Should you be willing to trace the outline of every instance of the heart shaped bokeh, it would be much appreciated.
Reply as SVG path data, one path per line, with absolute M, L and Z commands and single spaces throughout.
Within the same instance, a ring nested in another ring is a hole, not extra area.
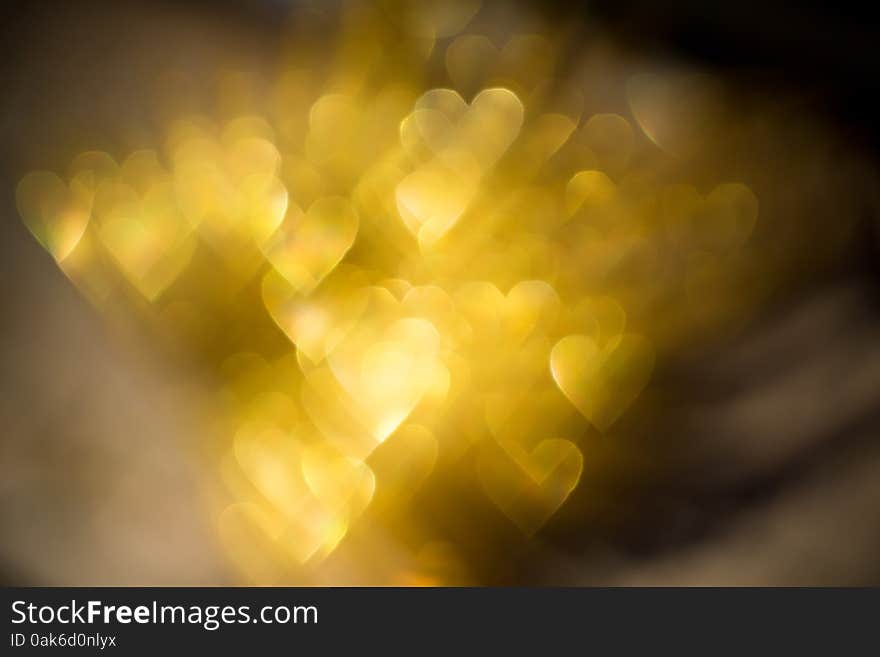
M 618 96 L 630 99 L 631 107 L 588 98 L 594 89 L 558 65 L 563 44 L 538 35 L 542 26 L 527 23 L 500 45 L 465 26 L 477 10 L 434 14 L 426 4 L 402 22 L 367 5 L 343 11 L 333 62 L 295 48 L 281 60 L 283 74 L 261 82 L 269 91 L 244 113 L 181 115 L 169 123 L 156 150 L 111 154 L 90 151 L 75 156 L 66 175 L 43 171 L 25 174 L 17 188 L 18 208 L 29 231 L 99 311 L 126 316 L 175 346 L 170 352 L 196 371 L 211 400 L 203 443 L 222 484 L 213 496 L 221 539 L 252 582 L 317 568 L 350 536 L 380 526 L 420 503 L 438 468 L 465 475 L 486 504 L 464 503 L 454 514 L 491 514 L 525 537 L 536 537 L 578 493 L 596 445 L 616 441 L 615 431 L 651 397 L 651 378 L 667 352 L 742 300 L 739 275 L 754 264 L 749 244 L 758 224 L 758 199 L 745 183 L 704 174 L 696 185 L 675 175 L 674 163 L 697 147 L 711 116 L 693 126 L 666 125 L 688 110 L 676 96 L 687 93 L 708 113 L 720 102 L 706 81 L 634 76 Z M 401 562 L 418 563 L 430 531 L 412 531 Z M 693 295 L 711 283 L 714 302 L 694 310 Z

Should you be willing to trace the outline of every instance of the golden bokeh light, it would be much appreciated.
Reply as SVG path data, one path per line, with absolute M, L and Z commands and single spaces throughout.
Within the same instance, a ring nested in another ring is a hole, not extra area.
M 320 50 L 308 36 L 309 18 L 295 21 L 277 73 L 263 77 L 235 71 L 222 74 L 216 112 L 173 117 L 154 149 L 116 154 L 88 151 L 74 156 L 64 175 L 39 170 L 23 176 L 16 192 L 20 217 L 37 240 L 99 311 L 126 315 L 172 345 L 211 393 L 210 417 L 199 440 L 218 533 L 246 582 L 322 582 L 321 568 L 352 534 L 395 524 L 441 466 L 467 480 L 524 537 L 534 537 L 559 512 L 586 475 L 592 455 L 584 434 L 613 442 L 616 428 L 639 403 L 668 351 L 757 302 L 763 254 L 750 245 L 765 220 L 763 204 L 746 182 L 708 171 L 689 181 L 675 166 L 716 136 L 728 107 L 717 83 L 709 78 L 636 72 L 621 85 L 622 106 L 601 105 L 589 78 L 560 65 L 562 48 L 552 26 L 526 20 L 502 42 L 478 28 L 480 2 L 479 1 L 353 3 L 326 17 L 332 28 Z M 459 547 L 408 526 L 394 531 L 418 537 L 391 557 L 394 582 L 443 584 L 468 580 Z M 346 559 L 372 559 L 365 548 Z

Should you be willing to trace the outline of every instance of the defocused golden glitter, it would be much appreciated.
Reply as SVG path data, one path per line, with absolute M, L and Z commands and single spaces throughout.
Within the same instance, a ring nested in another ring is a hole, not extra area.
M 577 432 L 610 433 L 641 396 L 666 351 L 761 295 L 752 277 L 748 294 L 737 277 L 759 261 L 748 245 L 762 217 L 757 196 L 739 180 L 679 180 L 668 163 L 685 157 L 714 131 L 724 98 L 709 78 L 634 74 L 621 94 L 629 108 L 588 114 L 589 83 L 565 73 L 551 27 L 528 21 L 502 45 L 468 26 L 481 9 L 478 1 L 348 4 L 338 17 L 336 40 L 319 51 L 308 38 L 308 19 L 296 20 L 281 72 L 273 81 L 235 71 L 222 76 L 215 116 L 180 115 L 166 125 L 163 143 L 119 158 L 91 150 L 74 157 L 65 178 L 45 170 L 26 174 L 17 187 L 18 208 L 27 228 L 96 307 L 115 314 L 120 307 L 174 344 L 217 390 L 203 442 L 224 489 L 215 493 L 219 534 L 248 582 L 273 583 L 319 568 L 360 522 L 379 523 L 410 503 L 441 461 L 463 471 L 523 535 L 534 536 L 575 491 L 591 458 Z M 454 545 L 428 542 L 400 558 L 396 582 L 459 583 L 467 574 Z

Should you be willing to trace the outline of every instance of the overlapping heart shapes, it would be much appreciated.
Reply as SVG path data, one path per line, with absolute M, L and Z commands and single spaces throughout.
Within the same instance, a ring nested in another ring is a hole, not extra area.
M 404 223 L 423 249 L 429 248 L 440 240 L 464 215 L 477 193 L 481 178 L 486 175 L 517 137 L 523 122 L 524 107 L 514 93 L 502 87 L 481 91 L 469 105 L 454 90 L 438 89 L 427 92 L 417 102 L 414 111 L 401 124 L 401 140 L 405 148 L 420 164 L 397 184 L 396 191 L 397 209 Z

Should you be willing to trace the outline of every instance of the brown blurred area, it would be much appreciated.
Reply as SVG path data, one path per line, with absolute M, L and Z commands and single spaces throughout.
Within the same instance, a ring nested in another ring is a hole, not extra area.
M 663 396 L 653 398 L 624 460 L 608 455 L 603 472 L 576 491 L 579 518 L 563 510 L 534 543 L 520 543 L 505 558 L 477 560 L 476 582 L 492 584 L 615 585 L 880 585 L 880 397 L 880 317 L 873 137 L 862 118 L 837 110 L 838 86 L 799 71 L 787 84 L 772 85 L 785 73 L 754 61 L 738 69 L 678 41 L 670 24 L 701 10 L 680 2 L 666 25 L 656 18 L 656 39 L 665 57 L 680 56 L 686 67 L 707 68 L 774 104 L 784 98 L 841 136 L 842 156 L 825 164 L 836 174 L 817 178 L 808 165 L 773 168 L 770 183 L 785 187 L 808 227 L 819 221 L 852 223 L 847 247 L 830 262 L 809 260 L 767 300 L 757 318 L 695 346 L 655 374 Z M 0 296 L 0 503 L 0 578 L 8 585 L 215 585 L 237 581 L 206 513 L 188 412 L 198 403 L 168 389 L 173 372 L 160 354 L 122 340 L 85 301 L 22 226 L 15 209 L 14 184 L 29 168 L 63 169 L 71 154 L 89 147 L 124 152 L 156 143 L 161 118 L 175 107 L 155 106 L 157 71 L 184 68 L 206 82 L 216 73 L 216 61 L 249 69 L 269 68 L 280 37 L 281 3 L 121 2 L 48 3 L 8 10 L 0 72 L 4 113 L 0 126 L 0 270 L 4 282 Z M 650 59 L 655 51 L 637 52 L 626 14 L 604 15 L 598 29 L 619 53 Z M 733 62 L 753 37 L 745 20 L 725 54 Z M 783 33 L 791 27 L 779 18 L 761 28 L 772 47 L 773 27 Z M 583 10 L 559 5 L 554 9 L 579 21 Z M 860 77 L 836 83 L 850 88 L 868 84 Z M 831 49 L 848 49 L 844 28 Z M 185 102 L 199 103 L 197 84 Z
M 215 531 L 198 490 L 184 404 L 168 402 L 166 366 L 158 353 L 125 347 L 34 240 L 18 219 L 14 199 L 15 182 L 30 168 L 63 168 L 71 153 L 93 147 L 118 152 L 152 144 L 160 109 L 154 105 L 157 71 L 184 66 L 210 77 L 217 58 L 233 56 L 253 67 L 270 46 L 264 37 L 270 23 L 250 20 L 247 11 L 233 12 L 171 3 L 87 2 L 20 7 L 10 12 L 5 23 L 2 71 L 4 104 L 0 257 L 4 278 L 0 335 L 0 416 L 3 424 L 0 517 L 4 535 L 0 567 L 5 583 L 57 585 L 200 585 L 229 583 L 232 573 L 218 549 Z

